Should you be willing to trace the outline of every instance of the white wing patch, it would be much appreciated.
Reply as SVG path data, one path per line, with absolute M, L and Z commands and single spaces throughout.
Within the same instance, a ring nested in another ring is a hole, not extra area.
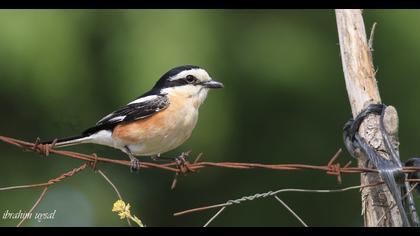
M 117 116 L 110 119 L 109 119 L 111 117 L 116 114 L 112 113 L 110 113 L 97 122 L 98 125 L 100 123 L 108 119 L 110 120 L 107 121 L 115 122 L 122 121 L 126 117 L 125 115 L 121 116 Z M 141 103 L 153 100 L 159 98 L 159 96 L 157 95 L 152 95 L 140 98 L 139 98 L 127 104 L 128 105 L 132 104 Z M 155 110 L 158 111 L 159 109 Z
M 113 115 L 113 113 L 111 113 L 107 115 L 98 121 L 96 124 L 98 124 L 107 119 Z
M 150 96 L 143 97 L 135 100 L 127 104 L 128 105 L 138 103 L 140 103 L 156 99 L 160 96 L 157 95 L 148 95 Z
M 110 119 L 107 121 L 122 121 L 126 116 L 124 115 L 122 116 L 117 116 Z M 106 120 L 110 117 L 114 115 L 114 113 L 110 113 L 112 114 L 109 114 L 101 119 L 101 120 L 98 121 L 97 124 L 101 123 L 102 121 Z
M 127 116 L 117 116 L 112 118 L 108 121 L 120 121 L 125 120 L 123 119 Z

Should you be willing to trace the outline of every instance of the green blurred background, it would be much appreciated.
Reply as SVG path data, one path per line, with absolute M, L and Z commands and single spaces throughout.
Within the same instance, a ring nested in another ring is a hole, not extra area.
M 159 77 L 172 67 L 187 64 L 199 65 L 207 70 L 213 78 L 226 84 L 223 90 L 211 91 L 205 103 L 201 108 L 199 121 L 189 141 L 171 153 L 176 154 L 192 148 L 195 155 L 204 151 L 206 161 L 326 164 L 337 149 L 343 147 L 341 135 L 342 126 L 351 114 L 343 77 L 334 12 L 330 10 L 1 10 L 0 15 L 0 96 L 2 108 L 0 119 L 0 134 L 31 141 L 39 137 L 44 140 L 77 134 L 105 115 L 151 88 Z M 159 170 L 144 170 L 138 174 L 130 173 L 127 167 L 102 164 L 97 166 L 108 175 L 119 189 L 126 201 L 131 203 L 133 213 L 141 218 L 147 226 L 201 226 L 217 211 L 213 210 L 176 217 L 171 216 L 176 211 L 217 203 L 251 194 L 284 188 L 302 188 L 321 189 L 338 188 L 359 184 L 359 175 L 344 175 L 342 185 L 338 184 L 335 177 L 314 171 L 299 171 L 239 170 L 208 168 L 180 179 L 175 190 L 169 190 L 174 174 Z M 420 86 L 419 73 L 420 35 L 417 31 L 420 14 L 419 10 L 364 10 L 366 29 L 370 30 L 373 23 L 378 22 L 374 44 L 374 64 L 378 69 L 377 78 L 383 102 L 397 106 L 400 117 L 401 156 L 405 160 L 420 152 L 417 141 L 420 131 L 419 114 Z M 99 174 L 87 170 L 51 187 L 44 200 L 34 212 L 50 212 L 56 209 L 55 219 L 39 223 L 34 220 L 26 222 L 25 226 L 127 226 L 126 222 L 110 211 L 117 195 Z M 324 194 L 298 193 L 284 193 L 279 196 L 287 203 L 311 226 L 361 226 L 360 207 L 360 193 L 356 190 L 351 192 Z M 0 186 L 8 186 L 44 182 L 82 164 L 81 161 L 53 155 L 43 157 L 0 143 Z M 275 199 L 269 198 L 230 207 L 211 224 L 214 226 L 297 226 L 301 225 Z M 7 209 L 11 212 L 29 211 L 42 189 L 25 189 L 0 192 L 0 217 Z M 83 145 L 65 148 L 120 159 L 127 159 L 120 151 L 97 145 Z M 0 226 L 15 226 L 18 221 L 1 219 Z M 343 164 L 352 159 L 344 152 L 339 159 Z

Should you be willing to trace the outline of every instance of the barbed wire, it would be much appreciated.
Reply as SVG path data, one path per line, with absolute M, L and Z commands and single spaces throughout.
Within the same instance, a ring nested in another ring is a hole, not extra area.
M 5 187 L 0 188 L 0 191 L 2 191 L 20 189 L 27 188 L 44 187 L 43 190 L 29 211 L 24 215 L 30 215 L 33 211 L 40 203 L 44 198 L 48 190 L 48 187 L 57 183 L 65 179 L 66 178 L 71 177 L 80 172 L 84 170 L 85 170 L 88 165 L 85 163 L 80 166 L 62 174 L 55 178 L 53 178 L 48 181 L 44 183 L 43 183 L 24 185 Z M 118 197 L 118 198 L 122 200 L 122 196 L 119 191 L 117 187 L 115 185 L 101 170 L 97 169 L 95 169 L 95 166 L 92 166 L 94 170 L 98 172 L 114 190 Z M 27 217 L 25 217 L 21 219 L 21 220 L 17 225 L 17 227 L 19 227 L 23 224 L 26 219 L 27 221 Z M 127 217 L 127 222 L 129 226 L 131 226 L 131 222 L 130 222 Z
M 349 162 L 343 166 L 335 162 L 342 151 L 340 148 L 326 165 L 293 164 L 272 164 L 250 163 L 228 162 L 213 162 L 201 161 L 201 154 L 191 163 L 187 162 L 180 166 L 176 162 L 166 163 L 157 163 L 144 161 L 140 162 L 140 169 L 160 169 L 182 174 L 189 172 L 193 172 L 208 167 L 213 167 L 237 169 L 259 169 L 282 170 L 288 170 L 292 171 L 303 170 L 315 170 L 322 171 L 328 174 L 337 176 L 338 181 L 341 182 L 341 173 L 363 173 L 370 172 L 377 173 L 378 171 L 373 168 L 363 168 L 350 166 L 351 162 Z M 0 140 L 23 149 L 33 151 L 48 156 L 50 153 L 86 161 L 92 166 L 95 167 L 98 162 L 121 165 L 130 166 L 130 161 L 113 159 L 98 156 L 95 153 L 90 155 L 76 152 L 54 149 L 54 143 L 50 144 L 43 144 L 39 143 L 39 139 L 34 143 L 28 142 L 5 136 L 0 136 Z M 420 172 L 420 167 L 402 167 L 404 173 Z
M 24 188 L 43 187 L 44 187 L 43 190 L 29 211 L 26 215 L 30 215 L 43 199 L 48 191 L 48 187 L 52 185 L 61 181 L 66 178 L 71 177 L 77 173 L 78 173 L 84 170 L 87 166 L 86 162 L 80 166 L 69 171 L 64 173 L 61 175 L 55 178 L 49 180 L 48 182 L 39 184 L 25 185 L 0 188 L 0 191 L 16 189 Z M 17 227 L 20 227 L 27 218 L 28 217 L 23 217 L 19 223 L 18 222 Z
M 179 175 L 197 171 L 204 168 L 211 167 L 225 168 L 245 170 L 254 169 L 261 169 L 291 171 L 308 170 L 313 170 L 325 172 L 327 174 L 336 176 L 338 182 L 341 182 L 341 174 L 346 173 L 377 173 L 377 169 L 369 168 L 352 167 L 350 161 L 343 166 L 335 161 L 342 152 L 341 147 L 330 159 L 326 165 L 290 164 L 272 164 L 250 163 L 228 162 L 211 162 L 201 161 L 202 156 L 201 152 L 192 163 L 186 162 L 180 165 L 175 162 L 168 163 L 140 162 L 140 169 L 159 169 L 174 172 L 176 173 L 172 186 L 174 188 Z M 54 149 L 55 140 L 52 144 L 41 144 L 39 138 L 33 143 L 5 136 L 0 136 L 0 140 L 4 142 L 18 147 L 22 149 L 32 151 L 47 156 L 50 154 L 54 154 L 80 160 L 86 161 L 86 163 L 44 183 L 4 187 L 0 188 L 1 191 L 25 188 L 44 187 L 42 192 L 32 207 L 29 213 L 37 207 L 44 197 L 48 190 L 48 187 L 80 172 L 84 170 L 88 166 L 97 171 L 97 163 L 104 163 L 130 166 L 130 161 L 126 160 L 118 160 L 99 156 L 94 153 L 90 155 L 76 152 Z M 353 186 L 342 189 L 332 190 L 285 189 L 260 193 L 234 200 L 230 200 L 224 203 L 203 207 L 196 208 L 180 212 L 175 213 L 174 216 L 215 208 L 221 208 L 204 226 L 208 225 L 229 206 L 235 204 L 239 204 L 245 201 L 269 197 L 273 197 L 285 207 L 296 218 L 306 227 L 306 224 L 291 208 L 278 197 L 279 192 L 339 192 L 360 188 L 379 185 L 384 182 L 380 182 L 366 186 Z M 403 172 L 407 173 L 420 172 L 420 167 L 403 167 Z M 122 197 L 114 184 L 99 170 L 101 175 L 109 183 L 120 198 Z M 408 179 L 407 181 L 413 183 L 420 183 L 420 179 Z M 17 226 L 19 226 L 25 221 L 24 217 Z

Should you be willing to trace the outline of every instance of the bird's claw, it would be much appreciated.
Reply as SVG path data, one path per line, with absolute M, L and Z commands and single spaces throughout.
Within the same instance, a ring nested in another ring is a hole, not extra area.
M 193 170 L 188 167 L 189 163 L 186 159 L 189 155 L 191 152 L 191 150 L 184 152 L 180 155 L 174 159 L 177 165 L 181 172 L 182 173 L 193 172 Z
M 135 173 L 139 172 L 140 166 L 140 161 L 136 158 L 132 158 L 130 162 L 130 172 L 135 172 Z

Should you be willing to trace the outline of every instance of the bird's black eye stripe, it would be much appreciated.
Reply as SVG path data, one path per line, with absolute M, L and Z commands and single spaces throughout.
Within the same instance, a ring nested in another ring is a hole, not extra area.
M 192 85 L 196 85 L 200 84 L 200 80 L 195 77 L 196 76 L 190 75 L 185 76 L 185 77 L 174 80 L 172 80 L 166 81 L 162 87 L 168 88 L 169 87 L 173 87 L 186 85 L 190 84 Z
M 185 80 L 186 82 L 191 84 L 196 82 L 199 80 L 197 78 L 192 75 L 187 75 L 185 78 Z

